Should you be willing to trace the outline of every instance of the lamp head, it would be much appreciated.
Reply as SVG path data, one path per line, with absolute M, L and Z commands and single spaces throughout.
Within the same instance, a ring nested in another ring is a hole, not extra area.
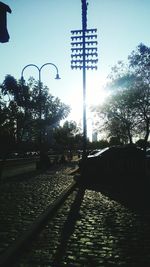
M 57 72 L 55 79 L 59 80 L 60 79 L 61 79 L 58 73 Z

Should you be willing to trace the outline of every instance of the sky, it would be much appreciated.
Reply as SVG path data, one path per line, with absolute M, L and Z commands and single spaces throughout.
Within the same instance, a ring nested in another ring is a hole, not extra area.
M 51 94 L 59 98 L 66 104 L 70 105 L 72 111 L 68 118 L 80 122 L 82 119 L 82 70 L 72 70 L 70 66 L 71 56 L 71 30 L 77 30 L 82 29 L 81 0 L 6 0 L 2 2 L 6 4 L 11 8 L 12 13 L 7 15 L 7 26 L 10 37 L 9 43 L 0 43 L 0 83 L 2 83 L 6 75 L 10 74 L 18 80 L 21 76 L 21 72 L 24 67 L 29 64 L 35 64 L 39 67 L 46 63 L 54 63 L 58 68 L 61 79 L 55 81 L 56 69 L 50 65 L 43 68 L 41 72 L 41 78 L 43 83 L 49 87 Z M 98 70 L 87 70 L 87 110 L 90 105 L 101 103 L 106 95 L 103 87 L 110 72 L 112 67 L 120 60 L 126 61 L 128 56 L 141 42 L 148 46 L 150 43 L 150 21 L 149 17 L 150 7 L 150 0 L 88 0 L 87 24 L 87 28 L 97 28 L 98 40 Z M 24 72 L 24 77 L 26 81 L 31 76 L 38 80 L 38 71 L 34 68 L 28 67 Z M 87 115 L 87 121 L 90 127 L 92 116 L 88 110 Z

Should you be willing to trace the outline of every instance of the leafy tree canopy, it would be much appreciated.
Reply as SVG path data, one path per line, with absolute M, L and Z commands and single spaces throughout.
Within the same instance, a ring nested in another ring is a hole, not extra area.
M 41 94 L 39 94 L 39 82 L 31 77 L 26 84 L 22 84 L 20 80 L 18 82 L 12 75 L 7 75 L 4 80 L 0 87 L 0 131 L 1 143 L 4 147 L 4 136 L 8 135 L 10 140 L 11 138 L 16 145 L 24 141 L 34 141 L 38 142 L 38 137 L 41 130 L 43 138 L 47 131 L 48 127 L 58 125 L 61 120 L 67 117 L 70 111 L 70 107 L 66 104 L 62 103 L 60 99 L 51 95 L 48 88 L 41 83 Z
M 103 117 L 104 121 L 103 128 L 107 132 L 109 137 L 115 137 L 120 138 L 120 141 L 133 143 L 133 138 L 136 138 L 138 136 L 144 139 L 146 145 L 149 137 L 150 125 L 150 48 L 141 43 L 128 57 L 128 62 L 126 63 L 119 61 L 118 64 L 113 67 L 110 75 L 109 76 L 109 82 L 107 88 L 111 89 L 112 94 L 102 106 L 96 107 L 93 108 L 93 111 L 97 113 L 98 117 Z

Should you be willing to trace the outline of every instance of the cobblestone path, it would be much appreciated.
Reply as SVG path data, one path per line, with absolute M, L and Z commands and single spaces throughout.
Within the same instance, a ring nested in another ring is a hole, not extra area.
M 22 234 L 28 227 L 48 205 L 54 201 L 61 193 L 72 181 L 72 176 L 67 174 L 70 168 L 60 166 L 57 171 L 55 170 L 48 171 L 43 174 L 39 174 L 34 176 L 29 174 L 24 175 L 15 178 L 11 178 L 0 184 L 0 254 L 2 254 L 7 247 L 12 244 L 14 240 Z
M 113 266 L 140 267 L 150 267 L 150 212 L 148 209 L 146 214 L 142 214 L 136 211 L 129 209 L 119 202 L 114 200 L 106 194 L 92 190 L 79 188 L 69 197 L 51 222 L 48 223 L 39 236 L 24 253 L 18 263 L 14 267 L 64 267 L 62 266 L 71 267 L 101 267 Z M 0 253 L 2 254 L 13 241 L 17 239 L 49 204 L 53 202 L 72 181 L 72 176 L 68 175 L 68 167 L 62 167 L 57 170 L 53 170 L 33 176 L 27 175 L 6 181 L 0 185 Z
M 146 217 L 137 212 L 131 210 L 118 202 L 99 192 L 88 190 L 84 190 L 80 189 L 75 192 L 65 203 L 63 207 L 58 212 L 54 219 L 45 227 L 38 238 L 24 254 L 19 263 L 14 267 L 38 267 L 54 267 L 58 266 L 77 267 L 108 267 L 106 266 L 146 267 L 150 267 L 150 224 Z

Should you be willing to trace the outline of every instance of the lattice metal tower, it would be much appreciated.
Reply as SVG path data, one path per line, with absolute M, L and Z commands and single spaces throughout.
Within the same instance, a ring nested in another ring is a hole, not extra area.
M 87 140 L 87 133 L 86 112 L 86 70 L 95 69 L 97 70 L 98 55 L 97 50 L 97 29 L 88 29 L 87 26 L 87 10 L 88 4 L 86 0 L 81 0 L 82 6 L 82 29 L 80 30 L 72 30 L 71 33 L 71 47 L 72 45 L 71 52 L 71 68 L 74 69 L 79 69 L 83 71 L 83 154 L 82 156 L 84 160 L 86 158 Z

